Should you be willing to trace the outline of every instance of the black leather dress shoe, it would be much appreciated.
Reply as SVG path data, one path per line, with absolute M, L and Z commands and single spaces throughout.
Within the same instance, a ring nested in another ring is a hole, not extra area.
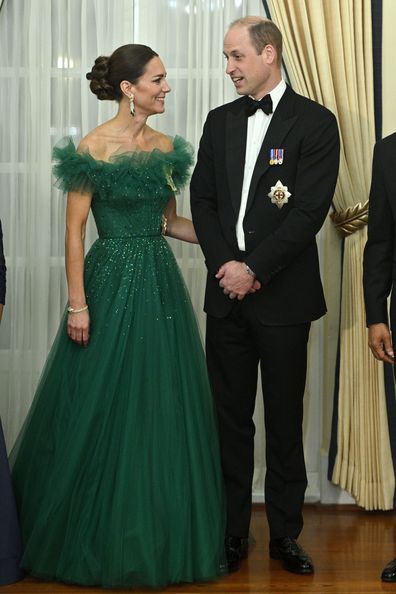
M 277 539 L 271 539 L 269 547 L 269 551 L 271 559 L 277 559 L 283 561 L 283 567 L 288 571 L 299 574 L 312 574 L 314 570 L 312 561 L 305 551 L 300 547 L 294 538 L 290 537 L 284 537 Z
M 396 582 L 396 557 L 395 559 L 391 560 L 385 567 L 382 573 L 381 577 L 382 581 L 389 582 Z
M 240 537 L 232 536 L 228 535 L 225 539 L 225 550 L 228 568 L 228 572 L 234 572 L 238 570 L 240 566 L 240 561 L 246 558 L 248 554 L 248 539 Z

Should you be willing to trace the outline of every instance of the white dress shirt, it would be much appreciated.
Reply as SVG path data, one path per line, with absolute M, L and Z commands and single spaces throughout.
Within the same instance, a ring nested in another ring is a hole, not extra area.
M 267 131 L 273 115 L 281 98 L 286 90 L 286 84 L 283 78 L 278 85 L 270 92 L 273 108 L 273 113 L 268 115 L 263 112 L 262 109 L 258 109 L 253 115 L 248 118 L 248 123 L 244 172 L 241 200 L 239 214 L 236 226 L 236 232 L 239 249 L 245 252 L 245 236 L 243 227 L 243 223 L 246 210 L 248 195 L 254 168 Z

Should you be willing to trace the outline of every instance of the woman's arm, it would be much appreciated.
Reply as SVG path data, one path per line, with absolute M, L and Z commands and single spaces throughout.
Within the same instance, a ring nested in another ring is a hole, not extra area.
M 70 338 L 79 344 L 87 346 L 89 339 L 89 325 L 90 323 L 88 309 L 83 309 L 87 306 L 84 288 L 84 246 L 86 223 L 90 208 L 92 197 L 90 193 L 69 192 L 67 201 L 65 245 L 65 260 L 69 302 L 69 307 L 76 311 L 68 314 L 67 332 Z
M 198 239 L 196 235 L 192 221 L 184 217 L 177 215 L 176 206 L 176 201 L 174 197 L 171 197 L 164 212 L 164 217 L 166 222 L 165 235 L 191 243 L 198 243 Z

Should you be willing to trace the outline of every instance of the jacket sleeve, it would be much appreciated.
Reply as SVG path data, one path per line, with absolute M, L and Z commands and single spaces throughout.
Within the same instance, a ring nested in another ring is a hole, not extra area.
M 194 225 L 206 262 L 209 274 L 216 274 L 219 268 L 226 262 L 235 259 L 235 255 L 223 235 L 217 211 L 217 195 L 211 126 L 211 111 L 205 123 L 197 157 L 197 163 L 192 176 L 190 187 L 192 217 Z
M 373 158 L 372 179 L 369 200 L 368 239 L 364 250 L 363 267 L 363 282 L 367 325 L 378 323 L 388 323 L 387 304 L 387 299 L 392 287 L 392 273 L 394 238 L 394 220 L 384 181 L 384 163 L 381 151 L 383 146 L 381 142 L 375 146 Z

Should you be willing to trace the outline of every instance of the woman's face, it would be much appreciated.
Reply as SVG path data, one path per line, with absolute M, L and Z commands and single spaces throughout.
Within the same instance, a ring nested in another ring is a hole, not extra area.
M 166 72 L 163 64 L 160 58 L 156 56 L 149 61 L 146 66 L 145 71 L 136 83 L 132 88 L 134 95 L 135 110 L 146 115 L 151 115 L 164 112 L 165 108 L 165 96 L 171 89 L 166 80 Z

